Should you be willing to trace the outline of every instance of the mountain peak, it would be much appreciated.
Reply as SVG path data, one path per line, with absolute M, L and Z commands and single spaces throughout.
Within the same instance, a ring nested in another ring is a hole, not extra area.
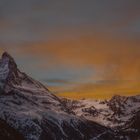
M 0 58 L 0 73 L 3 74 L 1 72 L 5 72 L 3 73 L 4 75 L 6 71 L 7 72 L 17 71 L 17 65 L 13 58 L 9 53 L 5 52 L 2 54 L 1 60 Z
M 17 66 L 14 60 L 9 54 L 10 53 L 4 52 L 2 55 L 1 59 L 0 60 L 0 89 L 3 90 L 5 89 L 5 85 L 6 86 L 9 79 L 10 78 L 12 77 L 12 79 L 14 79 L 13 76 L 11 75 L 15 75 L 17 72 L 18 71 Z
M 6 58 L 13 59 L 8 52 L 4 52 L 2 55 L 2 58 Z
M 31 77 L 24 73 L 19 70 L 17 65 L 14 59 L 9 53 L 5 52 L 2 55 L 1 59 L 0 60 L 0 92 L 4 92 L 7 93 L 13 90 L 14 89 L 19 88 L 17 89 L 22 88 L 22 89 L 26 87 L 26 91 L 28 88 L 28 90 L 33 88 L 34 86 L 34 89 L 41 90 L 45 90 L 49 91 L 48 90 L 44 85 L 37 81 L 31 78 Z
M 2 57 L 1 61 L 8 62 L 10 67 L 11 63 L 13 66 L 17 67 L 17 66 L 13 58 L 8 52 L 4 52 L 2 55 Z

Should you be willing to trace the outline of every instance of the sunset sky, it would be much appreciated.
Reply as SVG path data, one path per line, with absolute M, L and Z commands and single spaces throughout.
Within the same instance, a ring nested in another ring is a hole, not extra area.
M 140 0 L 0 0 L 0 52 L 7 51 L 14 57 L 20 69 L 36 79 L 42 82 L 49 87 L 51 91 L 59 95 L 74 98 L 108 98 L 115 94 L 128 95 L 140 94 Z

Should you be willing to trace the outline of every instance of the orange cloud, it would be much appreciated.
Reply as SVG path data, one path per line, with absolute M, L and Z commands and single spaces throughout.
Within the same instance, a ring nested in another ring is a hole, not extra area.
M 57 95 L 70 98 L 80 99 L 82 98 L 86 98 L 103 99 L 108 99 L 112 97 L 114 95 L 123 95 L 125 96 L 136 95 L 140 93 L 140 81 L 105 81 L 102 83 L 92 83 L 82 84 L 73 88 L 73 90 L 66 91 L 62 91 Z
M 76 39 L 56 40 L 51 40 L 47 42 L 33 43 L 26 44 L 26 47 L 23 48 L 22 53 L 27 54 L 32 54 L 43 59 L 49 59 L 50 63 L 45 65 L 65 65 L 69 67 L 76 67 L 80 68 L 89 66 L 94 68 L 102 72 L 101 78 L 106 79 L 139 79 L 140 77 L 139 70 L 140 72 L 140 49 L 138 46 L 140 45 L 140 41 L 136 39 L 118 39 L 111 37 L 95 35 L 90 36 L 86 35 L 88 36 L 83 36 L 75 38 Z
M 45 63 L 45 61 L 41 63 L 42 67 L 51 67 L 53 70 L 53 66 L 65 66 L 70 68 L 72 67 L 80 69 L 85 68 L 91 68 L 96 70 L 96 74 L 91 75 L 83 80 L 91 81 L 95 80 L 96 81 L 105 81 L 105 83 L 98 84 L 94 83 L 80 84 L 80 81 L 71 87 L 67 89 L 64 87 L 51 87 L 52 90 L 58 92 L 60 96 L 65 96 L 75 98 L 91 97 L 94 98 L 110 98 L 112 95 L 117 94 L 129 95 L 136 94 L 140 92 L 140 87 L 139 89 L 140 83 L 139 81 L 140 77 L 140 50 L 139 46 L 140 44 L 140 40 L 137 38 L 120 37 L 121 38 L 103 34 L 94 34 L 74 35 L 70 39 L 70 37 L 63 39 L 57 39 L 51 40 L 44 42 L 26 43 L 21 46 L 15 50 L 20 54 L 18 55 L 24 54 L 22 55 L 28 54 L 37 57 L 42 60 L 50 60 Z M 113 82 L 115 80 L 118 82 Z

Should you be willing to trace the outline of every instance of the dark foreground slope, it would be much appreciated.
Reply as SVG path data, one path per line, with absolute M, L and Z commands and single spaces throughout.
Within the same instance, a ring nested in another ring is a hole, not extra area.
M 7 124 L 6 121 L 2 120 L 0 120 L 0 140 L 16 140 L 16 139 L 20 140 L 24 140 L 24 137 L 22 136 L 23 135 L 18 132 L 18 131 Z

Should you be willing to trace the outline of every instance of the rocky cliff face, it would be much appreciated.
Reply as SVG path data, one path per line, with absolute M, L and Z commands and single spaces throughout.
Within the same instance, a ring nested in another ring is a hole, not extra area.
M 139 139 L 139 120 L 140 98 L 139 96 L 131 97 L 125 97 L 117 96 L 113 97 L 110 101 L 106 101 L 82 100 L 77 101 L 65 99 L 60 98 L 54 95 L 43 85 L 39 82 L 33 79 L 29 76 L 19 70 L 14 60 L 8 53 L 4 53 L 0 61 L 0 139 L 5 140 L 45 140 L 126 140 L 129 138 L 133 140 L 134 137 L 137 140 Z

